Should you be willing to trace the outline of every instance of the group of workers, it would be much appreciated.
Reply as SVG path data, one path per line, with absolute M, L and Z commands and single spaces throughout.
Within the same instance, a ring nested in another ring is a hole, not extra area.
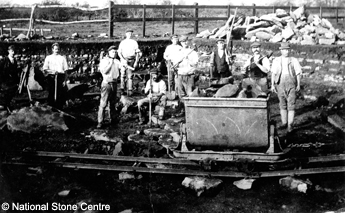
M 289 43 L 282 43 L 280 47 L 281 56 L 274 59 L 271 67 L 268 57 L 261 54 L 261 43 L 255 42 L 251 44 L 252 55 L 246 63 L 243 70 L 248 77 L 242 81 L 243 91 L 247 93 L 256 90 L 265 93 L 269 91 L 267 76 L 271 71 L 271 91 L 278 94 L 282 126 L 291 131 L 295 113 L 296 94 L 300 89 L 301 67 L 297 59 L 289 56 L 290 48 Z M 136 41 L 132 38 L 133 30 L 129 29 L 126 32 L 126 38 L 120 42 L 118 49 L 114 46 L 109 46 L 107 55 L 100 60 L 99 69 L 103 78 L 101 85 L 101 95 L 98 113 L 98 121 L 97 128 L 102 128 L 104 124 L 104 112 L 108 107 L 111 124 L 117 124 L 115 105 L 117 97 L 117 83 L 119 76 L 121 80 L 120 87 L 121 94 L 126 93 L 130 97 L 133 93 L 133 72 L 138 66 L 139 60 L 142 54 Z M 168 87 L 177 92 L 180 100 L 191 94 L 195 84 L 195 74 L 199 57 L 193 46 L 192 40 L 185 36 L 172 35 L 171 40 L 172 44 L 167 46 L 163 56 L 167 65 L 169 78 Z M 43 70 L 47 77 L 49 95 L 48 104 L 61 110 L 64 102 L 63 93 L 63 88 L 66 84 L 68 65 L 65 57 L 59 54 L 60 46 L 55 42 L 52 46 L 52 54 L 45 58 Z M 150 103 L 159 106 L 158 119 L 164 119 L 167 100 L 167 87 L 157 67 L 150 70 L 150 80 L 146 82 L 144 92 L 148 96 L 138 101 L 139 124 L 145 123 L 145 113 L 144 106 Z M 15 49 L 12 44 L 8 49 L 8 55 L 0 63 L 0 107 L 7 108 L 18 87 L 20 74 L 17 63 L 14 57 Z M 210 78 L 231 78 L 231 66 L 234 60 L 227 52 L 224 39 L 217 39 L 216 44 L 217 48 L 212 54 Z M 183 102 L 181 109 L 183 111 Z

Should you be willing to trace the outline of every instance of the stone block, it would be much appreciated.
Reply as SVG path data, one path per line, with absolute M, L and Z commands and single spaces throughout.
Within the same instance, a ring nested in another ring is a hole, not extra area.
M 255 35 L 258 39 L 266 41 L 268 41 L 273 37 L 270 33 L 264 32 L 257 32 Z
M 197 196 L 199 196 L 206 191 L 214 189 L 216 189 L 223 181 L 219 179 L 211 179 L 203 177 L 199 177 L 193 176 L 195 177 L 187 177 L 183 180 L 182 185 L 187 188 L 189 188 L 193 190 L 197 193 Z
M 324 45 L 331 45 L 335 43 L 335 38 L 331 39 L 325 38 L 320 38 L 319 40 L 319 44 Z
M 291 28 L 287 27 L 282 31 L 282 37 L 287 40 L 288 40 L 295 34 Z

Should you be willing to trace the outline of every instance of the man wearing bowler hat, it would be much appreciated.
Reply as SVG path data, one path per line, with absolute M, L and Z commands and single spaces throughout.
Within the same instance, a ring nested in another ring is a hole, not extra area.
M 104 119 L 104 113 L 106 106 L 108 109 L 110 118 L 110 122 L 115 125 L 116 120 L 115 109 L 115 105 L 117 90 L 117 80 L 120 74 L 119 72 L 121 64 L 119 60 L 115 58 L 116 54 L 116 47 L 111 45 L 108 49 L 108 53 L 106 57 L 103 58 L 100 62 L 99 68 L 102 75 L 103 79 L 101 86 L 101 96 L 99 108 L 98 113 L 98 123 L 97 128 L 102 128 Z
M 142 99 L 138 101 L 137 106 L 138 104 L 139 118 L 139 123 L 140 125 L 144 123 L 145 121 L 144 115 L 145 111 L 144 112 L 143 106 L 149 104 L 151 98 L 151 102 L 153 106 L 159 104 L 160 107 L 159 112 L 159 118 L 160 120 L 164 119 L 164 115 L 165 109 L 167 103 L 166 90 L 166 86 L 165 81 L 161 79 L 157 68 L 153 68 L 150 72 L 150 79 L 151 80 L 147 81 L 146 86 L 144 91 L 146 95 L 149 95 L 147 97 Z M 150 92 L 151 89 L 151 94 Z
M 130 96 L 132 95 L 132 91 L 133 87 L 132 83 L 133 77 L 133 73 L 132 73 L 138 66 L 139 60 L 141 56 L 141 52 L 138 46 L 138 42 L 133 39 L 132 38 L 133 30 L 131 29 L 127 29 L 126 32 L 126 38 L 120 42 L 118 50 L 118 54 L 120 58 L 122 66 L 121 69 L 121 92 L 123 93 L 125 88 L 126 87 L 128 94 L 126 95 Z M 127 85 L 125 86 L 126 79 L 127 77 Z
M 274 59 L 272 65 L 272 76 L 271 80 L 272 84 L 271 92 L 277 92 L 279 100 L 280 111 L 282 123 L 282 127 L 288 129 L 288 132 L 291 132 L 295 114 L 296 92 L 300 91 L 300 80 L 302 72 L 301 67 L 299 61 L 295 58 L 289 56 L 290 51 L 290 47 L 288 43 L 281 43 L 281 47 L 279 48 L 281 52 L 281 56 Z
M 230 59 L 226 52 L 225 47 L 225 41 L 222 39 L 218 39 L 217 42 L 217 50 L 214 51 L 213 55 L 213 59 L 211 62 L 211 69 L 212 67 L 211 73 L 212 71 L 211 76 L 213 78 L 223 78 L 230 77 L 231 75 L 231 71 L 229 67 L 231 64 Z

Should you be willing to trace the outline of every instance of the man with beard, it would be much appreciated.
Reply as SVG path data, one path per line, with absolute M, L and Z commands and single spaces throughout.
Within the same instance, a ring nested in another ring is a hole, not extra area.
M 214 51 L 213 56 L 213 60 L 211 63 L 212 71 L 211 69 L 212 75 L 212 77 L 217 79 L 229 77 L 231 76 L 231 72 L 229 68 L 230 62 L 231 64 L 230 59 L 225 49 L 225 43 L 223 39 L 218 39 L 217 42 L 217 50 Z
M 110 118 L 110 123 L 115 125 L 116 119 L 115 110 L 115 106 L 117 91 L 117 80 L 119 76 L 120 65 L 121 65 L 119 60 L 115 58 L 116 50 L 115 46 L 110 46 L 108 49 L 108 55 L 101 59 L 99 67 L 100 71 L 102 75 L 103 79 L 101 86 L 101 96 L 98 114 L 98 123 L 97 128 L 102 128 L 104 119 L 104 112 L 106 107 L 108 107 Z
M 65 73 L 68 68 L 67 61 L 65 57 L 59 54 L 60 48 L 59 44 L 55 42 L 52 46 L 52 54 L 46 57 L 44 62 L 43 69 L 46 74 L 47 74 L 48 92 L 49 92 L 48 99 L 48 104 L 58 109 L 62 109 L 65 101 L 64 92 L 64 88 L 67 77 L 67 73 Z
M 277 92 L 279 100 L 280 112 L 281 116 L 282 126 L 284 129 L 287 125 L 288 132 L 291 132 L 295 114 L 296 92 L 300 91 L 300 80 L 302 72 L 299 62 L 296 58 L 289 56 L 290 51 L 290 47 L 288 43 L 282 43 L 280 49 L 281 53 L 280 57 L 275 58 L 272 64 L 272 76 L 271 80 L 272 86 L 271 88 L 272 92 Z
M 126 79 L 127 77 L 127 86 L 126 86 L 128 93 L 127 95 L 130 96 L 132 95 L 133 83 L 133 73 L 132 73 L 138 66 L 139 61 L 141 54 L 141 52 L 138 46 L 138 42 L 133 39 L 132 38 L 133 30 L 127 28 L 126 33 L 126 39 L 122 40 L 119 45 L 118 52 L 122 66 L 120 71 L 121 75 L 121 83 L 120 87 L 121 89 L 121 93 L 123 93 L 124 92 Z
M 14 58 L 15 52 L 15 47 L 12 45 L 8 47 L 8 56 L 4 57 L 0 62 L 0 110 L 7 109 L 5 108 L 9 109 L 10 103 L 16 93 L 20 79 L 20 72 L 16 59 Z
M 246 73 L 249 77 L 249 78 L 244 79 L 242 82 L 242 88 L 246 89 L 250 87 L 255 94 L 255 96 L 259 96 L 260 95 L 265 94 L 268 92 L 268 88 L 267 75 L 270 70 L 270 64 L 269 59 L 265 56 L 261 55 L 261 44 L 257 42 L 255 42 L 251 44 L 251 49 L 253 53 L 253 56 L 248 59 L 244 66 Z
M 165 109 L 167 103 L 166 90 L 166 85 L 164 81 L 165 80 L 162 80 L 158 74 L 158 69 L 154 67 L 151 71 L 151 76 L 149 81 L 147 81 L 146 86 L 144 91 L 146 95 L 149 95 L 147 97 L 142 99 L 138 101 L 137 106 L 138 104 L 139 118 L 139 125 L 141 125 L 145 123 L 144 113 L 146 113 L 143 108 L 144 105 L 148 105 L 150 102 L 150 98 L 152 106 L 159 104 L 160 107 L 159 112 L 159 118 L 160 120 L 164 119 L 164 115 Z

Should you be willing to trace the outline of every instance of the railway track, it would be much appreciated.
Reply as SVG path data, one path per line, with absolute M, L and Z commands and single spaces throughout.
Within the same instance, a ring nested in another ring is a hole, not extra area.
M 249 177 L 253 178 L 266 177 L 276 177 L 294 175 L 301 175 L 345 172 L 345 154 L 333 155 L 317 157 L 295 158 L 290 158 L 278 163 L 262 164 L 256 165 L 255 161 L 245 160 L 231 162 L 227 162 L 226 166 L 223 161 L 222 166 L 205 170 L 201 162 L 194 161 L 183 159 L 149 158 L 141 157 L 119 156 L 113 156 L 90 154 L 64 153 L 58 152 L 52 152 L 38 151 L 36 152 L 16 152 L 6 153 L 3 160 L 2 164 L 8 166 L 40 166 L 50 168 L 57 168 L 94 170 L 116 172 L 151 173 L 156 174 L 191 175 L 214 177 Z

